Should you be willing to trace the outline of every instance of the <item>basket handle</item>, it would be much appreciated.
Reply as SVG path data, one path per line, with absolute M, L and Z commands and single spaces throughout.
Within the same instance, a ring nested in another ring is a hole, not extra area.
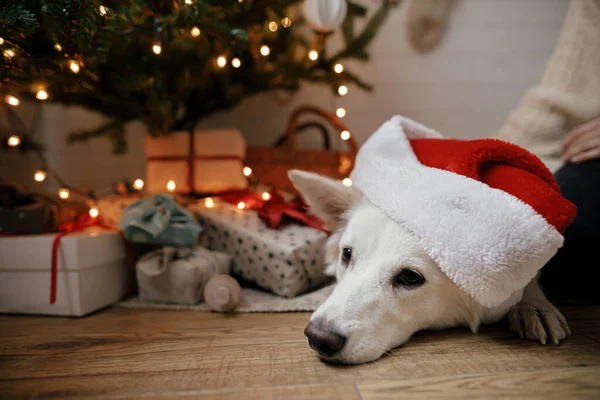
M 339 118 L 319 108 L 313 106 L 305 105 L 297 108 L 291 115 L 289 119 L 286 132 L 287 138 L 287 145 L 292 153 L 296 151 L 295 143 L 295 137 L 298 129 L 300 116 L 307 114 L 317 114 L 325 119 L 340 133 L 343 131 L 348 130 Z M 358 146 L 351 135 L 347 142 L 350 152 L 351 158 L 355 160 L 358 150 Z

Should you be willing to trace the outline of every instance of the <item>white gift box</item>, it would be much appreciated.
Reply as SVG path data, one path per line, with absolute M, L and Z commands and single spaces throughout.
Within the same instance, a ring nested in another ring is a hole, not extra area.
M 71 316 L 82 316 L 119 301 L 127 291 L 129 280 L 125 242 L 119 232 L 90 229 L 83 232 L 69 234 L 61 238 L 57 260 L 57 278 L 56 303 L 50 304 L 52 244 L 57 234 L 0 237 L 0 313 L 14 313 Z

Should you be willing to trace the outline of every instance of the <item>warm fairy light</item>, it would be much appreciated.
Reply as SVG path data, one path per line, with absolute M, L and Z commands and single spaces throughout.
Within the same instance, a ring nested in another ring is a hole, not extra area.
M 174 181 L 173 180 L 169 180 L 166 186 L 168 191 L 172 192 L 175 191 L 176 187 L 176 185 Z
M 162 48 L 160 44 L 154 44 L 152 48 L 152 51 L 157 55 L 161 54 L 162 50 Z
M 4 44 L 4 40 L 1 36 L 0 39 L 0 45 Z
M 58 192 L 60 198 L 63 199 L 68 199 L 70 196 L 70 190 L 66 188 L 60 188 Z
M 36 98 L 39 100 L 45 100 L 49 98 L 48 94 L 44 89 L 40 89 L 36 94 Z
M 204 200 L 204 204 L 206 208 L 213 208 L 214 206 L 214 200 L 210 197 L 209 197 Z
M 240 59 L 236 57 L 237 58 L 232 59 L 232 61 L 231 63 L 234 68 L 239 68 L 241 65 L 241 61 Z
M 244 166 L 242 171 L 244 176 L 248 177 L 249 176 L 252 174 L 252 169 L 250 167 L 246 166 Z
M 270 53 L 270 49 L 267 45 L 263 45 L 262 47 L 261 45 L 260 51 L 261 55 L 266 56 L 268 56 Z
M 197 27 L 193 27 L 190 32 L 193 37 L 198 37 L 201 33 L 200 29 Z
M 10 105 L 13 106 L 17 106 L 20 104 L 20 100 L 17 98 L 11 95 L 7 95 L 5 98 L 5 102 Z
M 90 217 L 95 218 L 99 216 L 99 211 L 97 207 L 96 206 L 92 206 L 89 211 L 89 213 Z
M 80 70 L 80 66 L 79 65 L 76 61 L 72 60 L 70 61 L 69 62 L 69 67 L 73 73 L 77 74 Z
M 20 137 L 16 135 L 13 135 L 8 138 L 7 143 L 10 147 L 15 147 L 21 144 L 21 139 Z
M 347 94 L 348 92 L 348 87 L 344 85 L 342 85 L 338 87 L 338 94 L 341 96 L 343 96 Z
M 337 109 L 336 112 L 337 117 L 342 118 L 346 115 L 346 110 L 343 108 L 341 107 Z
M 315 50 L 311 50 L 308 55 L 310 60 L 314 61 L 318 59 L 318 52 Z
M 55 43 L 54 48 L 55 50 L 60 51 L 62 50 L 62 46 L 58 43 Z
M 15 54 L 14 50 L 10 49 L 5 49 L 3 53 L 6 58 L 10 59 L 14 57 L 15 55 Z
M 352 186 L 352 182 L 350 178 L 345 178 L 342 180 L 342 184 L 347 187 L 348 187 Z
M 281 22 L 283 27 L 287 28 L 290 27 L 292 22 L 290 18 L 286 17 L 284 17 Z
M 237 208 L 241 210 L 245 209 L 246 207 L 246 203 L 244 202 L 240 202 L 237 204 Z
M 218 67 L 223 68 L 226 66 L 227 62 L 227 58 L 224 56 L 219 56 L 217 59 L 217 63 Z
M 334 72 L 338 73 L 338 74 L 342 72 L 343 72 L 344 68 L 342 64 L 339 63 L 334 66 Z
M 194 2 L 191 0 L 185 0 L 185 4 L 190 5 Z
M 137 180 L 136 178 L 133 184 L 134 189 L 138 190 L 138 191 L 143 189 L 144 185 L 144 181 L 143 180 L 138 178 Z
M 243 3 L 244 0 L 238 0 L 239 3 Z
M 272 32 L 276 32 L 278 30 L 278 26 L 276 22 L 275 21 L 271 21 L 268 26 L 270 31 Z
M 345 141 L 347 141 L 351 136 L 350 132 L 346 130 L 345 130 L 340 133 L 340 138 Z
M 271 199 L 271 194 L 267 192 L 263 192 L 261 196 L 263 200 L 267 201 Z
M 44 170 L 40 169 L 41 170 L 37 170 L 34 175 L 34 180 L 38 182 L 43 182 L 45 179 L 47 175 L 47 174 Z
M 108 10 L 105 6 L 101 5 L 99 7 L 99 13 L 103 16 L 107 15 L 108 11 Z

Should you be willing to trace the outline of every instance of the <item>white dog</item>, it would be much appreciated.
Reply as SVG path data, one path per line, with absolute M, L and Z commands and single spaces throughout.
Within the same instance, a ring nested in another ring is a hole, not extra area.
M 327 244 L 326 260 L 329 271 L 337 276 L 337 284 L 332 294 L 313 314 L 305 331 L 310 345 L 324 360 L 341 363 L 360 363 L 376 360 L 389 350 L 403 344 L 417 331 L 465 326 L 476 332 L 481 323 L 493 323 L 508 315 L 511 329 L 522 337 L 556 344 L 570 333 L 565 317 L 546 298 L 534 278 L 525 288 L 515 292 L 498 307 L 486 308 L 478 303 L 451 280 L 425 251 L 416 237 L 403 226 L 390 218 L 365 198 L 358 190 L 317 174 L 295 170 L 290 172 L 290 177 L 315 215 L 321 218 L 332 233 Z

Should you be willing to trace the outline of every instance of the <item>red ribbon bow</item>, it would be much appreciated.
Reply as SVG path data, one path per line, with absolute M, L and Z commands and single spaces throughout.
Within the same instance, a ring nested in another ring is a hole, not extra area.
M 60 246 L 60 242 L 63 237 L 69 235 L 70 233 L 81 232 L 90 227 L 96 227 L 111 231 L 116 231 L 115 229 L 104 224 L 100 217 L 92 217 L 87 214 L 82 214 L 74 221 L 63 224 L 59 227 L 59 234 L 54 238 L 52 247 L 51 270 L 50 304 L 55 304 L 57 295 L 58 255 L 58 250 Z M 132 254 L 127 246 L 127 253 L 128 263 L 130 267 L 133 265 Z M 125 239 L 123 232 L 119 231 L 124 241 Z
M 280 194 L 271 192 L 269 200 L 263 200 L 260 194 L 247 191 L 239 191 L 221 195 L 220 198 L 229 203 L 238 205 L 242 201 L 245 205 L 244 210 L 252 209 L 257 211 L 259 217 L 267 223 L 271 229 L 276 229 L 279 225 L 284 216 L 293 219 L 310 227 L 329 233 L 324 227 L 322 221 L 314 216 L 307 213 L 308 209 L 306 204 L 300 196 L 298 196 L 291 200 L 286 202 Z

